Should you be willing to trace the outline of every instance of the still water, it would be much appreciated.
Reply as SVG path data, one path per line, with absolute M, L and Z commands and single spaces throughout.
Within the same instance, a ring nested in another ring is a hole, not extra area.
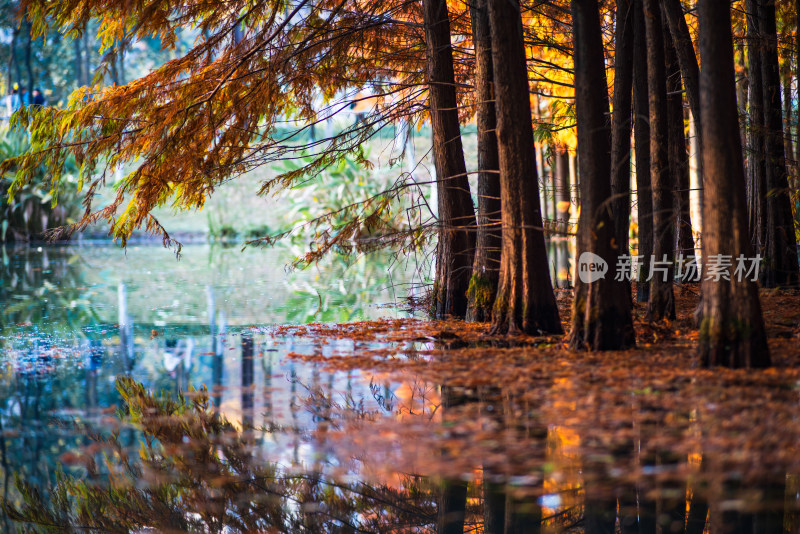
M 0 272 L 0 443 L 4 532 L 22 528 L 28 521 L 60 531 L 138 532 L 687 532 L 797 532 L 800 423 L 797 415 L 799 375 L 796 365 L 761 374 L 692 370 L 687 346 L 667 344 L 663 354 L 644 351 L 602 356 L 566 352 L 556 339 L 541 339 L 521 348 L 484 341 L 481 328 L 460 323 L 429 323 L 413 319 L 404 299 L 420 283 L 416 266 L 379 256 L 348 263 L 339 258 L 303 271 L 286 271 L 294 253 L 288 249 L 247 249 L 186 246 L 179 262 L 170 251 L 147 245 L 126 250 L 105 246 L 3 248 Z M 568 271 L 567 249 L 555 251 L 561 273 Z

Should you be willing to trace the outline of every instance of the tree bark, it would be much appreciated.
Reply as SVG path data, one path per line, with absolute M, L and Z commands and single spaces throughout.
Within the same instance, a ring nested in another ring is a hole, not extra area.
M 81 42 L 79 37 L 73 39 L 74 54 L 74 58 L 75 80 L 78 87 L 84 86 L 83 63 L 82 59 L 81 46 Z
M 786 156 L 784 152 L 782 108 L 775 5 L 775 0 L 757 0 L 762 55 L 763 101 L 765 133 L 766 203 L 767 210 L 765 240 L 765 261 L 763 277 L 763 286 L 774 287 L 785 285 L 795 285 L 800 283 L 800 271 L 790 199 L 786 165 Z
M 9 93 L 13 89 L 14 75 L 16 75 L 16 80 L 19 81 L 20 77 L 20 71 L 16 53 L 16 47 L 19 31 L 17 27 L 15 26 L 12 31 L 12 37 L 9 46 L 8 71 L 7 75 L 8 85 L 8 89 Z
M 722 255 L 751 257 L 752 253 L 747 231 L 744 191 L 744 173 L 737 117 L 729 2 L 699 2 L 700 30 L 700 53 L 704 64 L 700 77 L 702 116 L 715 119 L 702 121 L 704 145 L 704 179 L 705 201 L 703 208 L 703 239 L 705 260 Z M 752 367 L 768 367 L 770 360 L 756 283 L 746 279 L 737 282 L 733 269 L 729 269 L 730 280 L 715 281 L 707 276 L 703 279 L 699 349 L 700 361 L 703 366 Z
M 675 48 L 691 112 L 699 127 L 700 121 L 699 72 L 699 66 L 692 42 L 691 37 L 683 12 L 680 0 L 664 0 L 661 4 Z
M 467 293 L 472 268 L 475 245 L 475 236 L 473 232 L 476 223 L 464 158 L 458 116 L 449 21 L 446 0 L 423 0 L 425 26 L 427 67 L 434 161 L 437 178 L 439 229 L 433 315 L 439 319 L 449 316 L 464 317 L 467 311 Z
M 675 319 L 675 308 L 672 287 L 673 283 L 674 237 L 674 182 L 669 160 L 669 133 L 667 117 L 667 96 L 663 30 L 661 15 L 657 0 L 644 0 L 644 14 L 646 30 L 650 133 L 650 168 L 653 203 L 653 257 L 655 261 L 666 261 L 661 267 L 667 272 L 653 271 L 650 283 L 650 295 L 647 315 L 649 320 Z
M 647 260 L 643 261 L 637 275 L 637 302 L 644 303 L 649 300 L 649 284 L 646 279 L 649 271 L 649 260 L 653 252 L 653 232 L 652 193 L 650 179 L 650 138 L 647 67 L 646 37 L 643 4 L 640 0 L 633 2 L 634 10 L 634 118 L 634 135 L 637 200 L 638 240 L 638 255 Z
M 32 24 L 27 21 L 26 28 L 27 38 L 25 48 L 25 65 L 27 78 L 28 94 L 29 104 L 32 99 L 32 94 L 34 87 L 35 80 L 32 62 L 32 44 L 33 39 L 32 32 Z
M 696 126 L 695 141 L 701 154 L 703 145 L 700 110 L 699 83 L 699 67 L 691 37 L 683 12 L 680 0 L 664 0 L 661 4 L 676 51 L 689 106 Z M 703 158 L 699 156 L 697 173 L 701 182 L 703 173 L 702 162 Z M 704 189 L 700 188 L 697 192 L 701 206 L 703 203 Z
M 559 231 L 565 234 L 569 231 L 570 210 L 572 201 L 570 183 L 570 155 L 566 147 L 558 145 L 555 149 L 555 173 L 554 171 L 555 192 L 557 201 L 556 206 L 556 217 L 559 224 Z
M 581 259 L 591 254 L 598 256 L 610 266 L 605 276 L 593 281 L 576 277 L 575 297 L 573 302 L 571 344 L 573 348 L 593 350 L 616 350 L 628 348 L 636 344 L 632 321 L 629 285 L 617 279 L 611 271 L 617 266 L 620 250 L 615 243 L 615 226 L 611 211 L 612 192 L 611 187 L 611 128 L 608 122 L 609 105 L 604 63 L 602 37 L 597 0 L 572 0 L 573 38 L 578 158 L 582 204 L 578 232 L 578 261 L 579 275 L 584 263 Z
M 556 276 L 555 283 L 556 287 L 567 289 L 571 287 L 571 276 L 569 263 L 568 240 L 571 200 L 570 177 L 570 155 L 566 147 L 556 145 L 554 149 L 553 176 L 554 184 L 556 228 L 560 235 L 556 238 Z
M 737 108 L 740 119 L 740 136 L 743 148 L 747 146 L 747 121 L 740 118 L 746 117 L 747 111 L 748 78 L 747 73 L 747 68 L 745 60 L 746 56 L 744 42 L 739 42 L 735 53 L 737 71 L 740 70 L 743 74 L 738 78 L 736 87 L 737 89 Z
M 788 67 L 783 71 L 782 78 L 783 88 L 782 92 L 783 100 L 783 126 L 784 152 L 786 160 L 787 174 L 787 180 L 791 185 L 792 177 L 796 172 L 796 160 L 794 160 L 794 152 L 791 127 L 793 114 L 792 112 L 791 79 L 791 73 Z
M 694 243 L 692 232 L 689 191 L 690 187 L 689 162 L 684 125 L 684 113 L 681 74 L 673 41 L 669 32 L 664 32 L 666 71 L 667 109 L 667 121 L 669 149 L 669 161 L 670 169 L 673 175 L 674 192 L 674 210 L 676 255 L 694 255 Z
M 631 168 L 632 89 L 633 79 L 633 21 L 634 23 L 632 0 L 617 0 L 616 9 L 614 80 L 611 157 L 612 161 L 611 189 L 614 200 L 613 206 L 616 240 L 616 244 L 622 254 L 629 254 L 628 236 L 629 232 L 631 203 L 630 198 Z
M 749 236 L 755 252 L 762 254 L 765 240 L 766 218 L 766 186 L 764 154 L 765 150 L 763 100 L 762 59 L 762 51 L 758 17 L 757 0 L 746 0 L 748 71 L 749 82 L 748 103 L 748 117 L 749 121 L 746 186 Z
M 478 189 L 478 226 L 476 248 L 468 294 L 469 300 L 467 319 L 475 321 L 488 321 L 491 317 L 491 311 L 497 289 L 502 247 L 499 161 L 496 130 L 497 125 L 493 89 L 492 47 L 487 0 L 475 0 L 470 6 L 470 13 L 475 54 L 475 96 L 477 104 L 476 120 L 478 131 L 477 149 L 478 169 L 477 185 Z
M 489 2 L 494 80 L 496 103 L 502 214 L 502 255 L 498 289 L 493 312 L 492 329 L 493 333 L 563 333 L 550 278 L 540 211 L 527 71 L 520 7 L 515 0 L 500 2 Z

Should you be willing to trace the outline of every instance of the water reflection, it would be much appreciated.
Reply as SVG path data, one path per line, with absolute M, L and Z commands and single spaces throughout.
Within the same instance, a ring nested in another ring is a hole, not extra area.
M 157 249 L 131 250 L 127 259 L 106 248 L 5 251 L 2 273 L 2 340 L 4 369 L 0 379 L 0 423 L 5 531 L 31 526 L 121 532 L 454 532 L 726 533 L 797 532 L 800 419 L 796 415 L 800 374 L 794 366 L 774 372 L 693 371 L 676 359 L 681 347 L 671 347 L 663 354 L 590 355 L 565 352 L 548 339 L 535 339 L 536 347 L 503 347 L 470 335 L 470 325 L 392 320 L 342 327 L 311 325 L 287 328 L 285 322 L 303 323 L 310 313 L 324 321 L 403 314 L 368 304 L 392 301 L 384 264 L 345 269 L 344 264 L 287 276 L 281 260 L 262 253 L 239 257 L 203 247 L 188 250 L 180 265 Z M 409 279 L 393 272 L 395 284 Z

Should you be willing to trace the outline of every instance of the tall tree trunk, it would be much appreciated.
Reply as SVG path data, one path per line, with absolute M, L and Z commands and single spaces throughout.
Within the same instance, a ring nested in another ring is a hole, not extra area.
M 476 221 L 467 177 L 459 126 L 449 22 L 446 0 L 423 0 L 425 26 L 427 66 L 434 160 L 437 177 L 439 232 L 437 251 L 436 280 L 434 286 L 434 315 L 438 318 L 449 316 L 464 317 L 467 311 L 467 293 L 472 268 L 475 245 L 474 229 Z
M 763 103 L 762 50 L 758 18 L 757 0 L 747 0 L 746 5 L 749 90 L 748 97 L 748 115 L 749 123 L 746 185 L 749 235 L 755 252 L 762 254 L 765 240 L 766 216 L 765 148 Z
M 782 108 L 775 5 L 774 0 L 757 0 L 762 48 L 762 67 L 765 134 L 766 202 L 767 214 L 765 240 L 765 263 L 762 283 L 766 287 L 776 287 L 782 285 L 795 285 L 800 283 L 800 270 L 790 200 L 783 140 L 783 131 Z
M 611 157 L 612 166 L 611 189 L 614 200 L 613 206 L 616 242 L 621 254 L 629 254 L 628 236 L 630 227 L 631 137 L 633 66 L 633 21 L 634 23 L 632 0 L 617 0 L 616 11 L 614 79 Z
M 687 97 L 692 114 L 698 126 L 698 135 L 701 135 L 699 131 L 700 117 L 699 74 L 699 66 L 692 42 L 691 37 L 683 12 L 680 0 L 664 0 L 661 4 L 675 48 Z
M 593 350 L 613 350 L 624 349 L 635 345 L 629 285 L 609 272 L 618 262 L 621 252 L 615 241 L 615 226 L 611 211 L 611 128 L 608 122 L 609 105 L 604 63 L 602 37 L 597 0 L 572 0 L 573 36 L 578 159 L 582 202 L 578 235 L 578 263 L 579 275 L 575 281 L 576 285 L 572 316 L 571 347 Z M 598 257 L 607 263 L 606 276 L 593 280 L 585 276 L 592 273 L 583 270 Z
M 666 71 L 667 109 L 667 121 L 669 149 L 669 161 L 670 169 L 673 175 L 674 193 L 674 210 L 676 255 L 694 255 L 694 245 L 689 204 L 690 200 L 689 195 L 689 160 L 684 125 L 684 111 L 681 78 L 681 74 L 672 38 L 669 32 L 664 32 Z
M 93 83 L 92 60 L 92 51 L 89 45 L 88 24 L 84 24 L 82 35 L 82 41 L 83 51 L 82 55 L 83 59 L 83 69 L 85 77 L 85 84 L 89 85 Z
M 565 234 L 569 232 L 570 209 L 572 204 L 570 181 L 570 155 L 568 149 L 563 146 L 556 146 L 555 150 L 554 163 L 555 168 L 554 177 L 556 200 L 556 215 L 559 225 L 559 231 Z
M 795 34 L 796 39 L 795 46 L 795 78 L 797 86 L 797 94 L 800 99 L 800 0 L 795 0 L 795 21 L 796 19 Z M 792 187 L 796 191 L 800 186 L 800 111 L 795 122 L 795 139 L 797 140 L 795 144 L 795 152 L 794 156 L 797 163 L 797 171 L 795 175 L 795 182 Z M 796 217 L 800 217 L 800 205 L 796 205 Z
M 16 48 L 19 31 L 17 27 L 15 26 L 12 31 L 12 38 L 9 47 L 10 51 L 9 52 L 8 65 L 7 80 L 8 90 L 11 91 L 15 80 L 18 82 L 20 78 L 19 67 L 18 60 L 17 62 Z
M 496 131 L 496 116 L 493 89 L 492 47 L 487 0 L 475 0 L 470 6 L 470 13 L 476 61 L 475 74 L 475 96 L 477 104 L 477 118 L 478 138 L 477 142 L 478 176 L 477 180 L 478 194 L 478 226 L 476 248 L 468 294 L 469 300 L 467 320 L 488 321 L 491 317 L 491 310 L 497 289 L 502 248 L 499 161 Z
M 633 1 L 634 11 L 634 45 L 633 49 L 634 83 L 634 137 L 637 198 L 638 240 L 638 254 L 642 259 L 637 278 L 637 301 L 643 303 L 649 300 L 649 285 L 647 281 L 649 270 L 649 260 L 653 252 L 653 209 L 650 176 L 650 137 L 647 68 L 647 51 L 643 1 Z
M 123 38 L 118 44 L 117 67 L 119 82 L 122 86 L 126 83 L 125 72 L 125 58 L 126 40 Z
M 699 67 L 691 37 L 683 12 L 680 0 L 664 0 L 661 4 L 676 51 L 687 98 L 695 125 L 695 142 L 701 154 L 703 145 L 700 110 L 699 83 Z M 699 156 L 698 161 L 697 175 L 701 181 L 703 172 L 702 163 L 703 158 Z M 703 204 L 703 191 L 702 186 L 697 192 L 699 199 L 699 205 Z
M 569 264 L 567 236 L 569 232 L 569 226 L 571 202 L 570 177 L 570 155 L 566 147 L 556 146 L 554 150 L 553 169 L 554 191 L 556 201 L 555 206 L 556 229 L 559 234 L 556 246 L 556 275 L 555 286 L 562 288 L 571 288 L 571 276 Z
M 492 329 L 493 333 L 563 333 L 550 278 L 540 211 L 527 71 L 520 7 L 516 0 L 500 1 L 489 2 L 495 96 L 496 104 L 502 215 L 502 255 L 498 291 L 493 312 Z
M 744 174 L 737 120 L 732 38 L 730 22 L 730 3 L 705 1 L 699 3 L 700 29 L 700 53 L 703 60 L 703 68 L 700 74 L 702 116 L 715 119 L 702 121 L 704 148 L 704 178 L 705 201 L 703 208 L 703 241 L 706 260 L 726 254 L 735 260 L 740 254 L 747 258 L 753 256 L 747 232 L 744 190 Z M 702 366 L 753 367 L 765 367 L 770 365 L 770 361 L 757 287 L 755 283 L 745 278 L 738 282 L 732 268 L 728 270 L 730 280 L 721 279 L 717 282 L 707 276 L 703 280 L 699 355 Z
M 797 166 L 794 157 L 794 152 L 791 127 L 793 118 L 792 107 L 792 80 L 790 68 L 787 65 L 782 74 L 783 92 L 782 90 L 783 100 L 783 127 L 784 151 L 786 159 L 787 173 L 787 180 L 791 185 L 792 177 L 796 174 Z
M 74 54 L 74 58 L 75 80 L 78 87 L 86 85 L 83 70 L 82 50 L 80 37 L 73 39 Z
M 740 136 L 743 148 L 747 146 L 747 121 L 741 119 L 747 115 L 748 74 L 747 76 L 747 68 L 745 60 L 746 56 L 744 42 L 740 41 L 737 46 L 736 53 L 736 61 L 737 71 L 741 70 L 741 74 L 737 80 L 737 106 L 740 119 Z
M 28 94 L 29 104 L 32 99 L 32 94 L 34 87 L 35 80 L 32 62 L 32 50 L 33 44 L 32 25 L 30 22 L 26 22 L 26 28 L 27 38 L 25 48 L 25 67 L 26 69 Z
M 675 308 L 672 287 L 673 283 L 674 235 L 674 208 L 673 204 L 674 184 L 669 159 L 669 133 L 667 115 L 666 67 L 665 63 L 663 30 L 661 14 L 657 0 L 644 0 L 644 14 L 646 29 L 648 86 L 649 94 L 650 146 L 650 168 L 653 203 L 653 260 L 660 263 L 661 271 L 655 270 L 651 264 L 650 296 L 647 315 L 649 320 L 659 320 L 663 318 L 675 318 Z

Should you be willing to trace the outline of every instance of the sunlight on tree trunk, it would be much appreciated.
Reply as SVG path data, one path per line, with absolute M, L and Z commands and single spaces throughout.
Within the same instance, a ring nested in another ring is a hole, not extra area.
M 737 116 L 730 17 L 730 5 L 720 2 L 700 2 L 700 51 L 703 62 L 700 78 L 702 116 L 715 119 L 702 121 L 704 145 L 704 177 L 705 203 L 703 211 L 703 245 L 706 258 L 728 255 L 734 260 L 741 255 L 748 259 L 752 253 L 747 231 L 744 192 L 744 171 L 741 150 Z M 705 366 L 721 365 L 728 367 L 768 367 L 770 361 L 757 286 L 750 280 L 737 281 L 732 269 L 729 269 L 730 280 L 714 280 L 704 276 L 700 336 L 700 363 Z
M 437 245 L 436 268 L 434 291 L 433 315 L 439 319 L 449 316 L 464 317 L 467 311 L 467 293 L 472 269 L 475 246 L 475 216 L 467 177 L 459 124 L 448 13 L 446 0 L 423 0 L 425 23 L 427 70 L 429 85 L 429 101 L 432 131 L 433 153 L 437 177 L 439 240 Z
M 573 0 L 571 4 L 575 69 L 576 108 L 581 196 L 582 200 L 578 234 L 578 264 L 580 270 L 582 253 L 596 254 L 610 266 L 605 277 L 587 283 L 576 277 L 572 316 L 572 330 L 569 343 L 573 348 L 595 350 L 614 350 L 632 347 L 635 343 L 631 310 L 631 302 L 628 284 L 613 275 L 621 252 L 615 241 L 615 226 L 611 211 L 612 200 L 611 179 L 611 130 L 609 122 L 609 105 L 607 91 L 598 91 L 597 87 L 607 86 L 603 58 L 600 19 L 596 0 Z
M 539 203 L 538 184 L 524 43 L 520 7 L 516 1 L 489 2 L 495 94 L 496 103 L 503 233 L 502 256 L 498 290 L 493 312 L 492 331 L 496 333 L 562 333 L 562 328 L 550 279 Z

